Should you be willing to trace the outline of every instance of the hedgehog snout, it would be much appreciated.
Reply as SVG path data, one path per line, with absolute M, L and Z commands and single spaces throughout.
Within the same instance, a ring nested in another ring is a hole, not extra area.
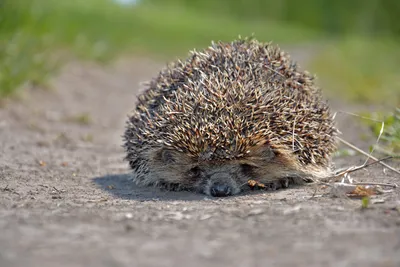
M 229 173 L 217 173 L 210 176 L 209 176 L 207 185 L 204 191 L 205 194 L 215 197 L 224 197 L 236 194 L 241 191 L 240 190 L 235 180 L 233 175 Z
M 213 197 L 225 197 L 231 195 L 232 193 L 231 187 L 229 185 L 221 183 L 214 183 L 210 188 L 210 192 Z

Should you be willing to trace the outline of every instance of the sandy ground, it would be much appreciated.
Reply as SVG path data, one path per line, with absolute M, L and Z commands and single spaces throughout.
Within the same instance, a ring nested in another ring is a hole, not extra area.
M 127 59 L 112 66 L 104 67 L 81 63 L 71 63 L 53 83 L 54 90 L 30 90 L 24 98 L 0 109 L 0 267 L 19 266 L 219 266 L 400 266 L 400 188 L 377 197 L 378 203 L 372 204 L 370 209 L 362 210 L 360 200 L 339 198 L 323 195 L 327 190 L 319 189 L 313 198 L 314 187 L 294 188 L 272 192 L 261 192 L 220 199 L 214 199 L 186 192 L 170 193 L 149 188 L 138 188 L 127 182 L 128 168 L 121 145 L 126 115 L 133 107 L 139 83 L 148 79 L 158 71 L 160 64 L 146 59 Z M 360 139 L 365 131 L 355 118 L 340 116 L 339 125 L 344 138 L 366 149 L 373 143 Z M 399 182 L 400 177 L 377 165 L 352 175 L 362 181 Z M 364 158 L 355 156 L 335 159 L 338 167 L 360 164 Z M 351 111 L 359 109 L 333 101 L 334 108 Z M 399 168 L 399 163 L 391 162 L 394 167 Z

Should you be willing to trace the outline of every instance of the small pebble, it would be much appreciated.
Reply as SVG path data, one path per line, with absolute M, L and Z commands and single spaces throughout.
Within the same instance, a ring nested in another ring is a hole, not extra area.
M 299 206 L 294 206 L 296 207 L 289 208 L 284 210 L 283 213 L 285 215 L 296 213 L 300 211 L 301 209 L 301 207 Z
M 250 210 L 250 212 L 248 214 L 249 216 L 254 215 L 259 215 L 265 212 L 265 210 L 260 208 L 255 209 Z
M 203 215 L 198 219 L 202 220 L 206 220 L 211 218 L 213 216 L 209 214 L 205 214 Z

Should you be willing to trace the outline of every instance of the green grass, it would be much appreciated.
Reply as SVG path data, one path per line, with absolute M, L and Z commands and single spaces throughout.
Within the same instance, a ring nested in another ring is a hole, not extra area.
M 372 119 L 384 122 L 384 126 L 380 141 L 376 149 L 380 152 L 384 154 L 393 156 L 398 157 L 400 156 L 400 108 L 396 108 L 393 112 L 384 114 L 378 113 L 373 113 L 365 115 Z M 373 121 L 367 121 L 370 128 L 373 133 L 378 137 L 380 134 L 382 126 L 381 123 L 371 122 Z
M 323 49 L 308 68 L 318 76 L 326 92 L 360 102 L 383 103 L 395 106 L 400 106 L 400 77 L 397 73 L 397 65 L 400 60 L 400 50 L 397 49 L 398 43 L 388 38 L 352 36 L 341 38 L 336 35 L 337 41 L 322 43 L 326 35 L 291 24 L 263 19 L 258 11 L 258 16 L 241 18 L 228 12 L 207 12 L 204 7 L 198 9 L 159 4 L 157 5 L 121 6 L 109 0 L 72 0 L 68 1 L 50 0 L 4 0 L 0 5 L 0 98 L 10 95 L 26 84 L 43 85 L 71 58 L 76 57 L 81 60 L 95 60 L 101 62 L 106 62 L 126 53 L 145 53 L 152 56 L 170 57 L 185 56 L 189 49 L 206 47 L 213 40 L 232 40 L 239 35 L 248 36 L 254 33 L 257 38 L 263 41 L 273 41 L 279 44 L 295 44 L 303 42 L 318 42 Z
M 50 0 L 4 0 L 0 9 L 0 97 L 8 96 L 26 84 L 43 85 L 70 57 L 77 57 L 82 60 L 94 60 L 105 62 L 125 53 L 145 53 L 156 55 L 182 56 L 186 54 L 188 49 L 205 47 L 212 40 L 230 40 L 235 38 L 239 35 L 246 36 L 254 33 L 258 39 L 280 43 L 290 43 L 315 40 L 319 35 L 312 31 L 290 25 L 263 20 L 243 21 L 226 16 L 209 15 L 175 7 L 142 5 L 133 7 L 123 7 L 108 0 L 72 0 L 68 1 Z
M 378 137 L 381 130 L 381 124 L 375 121 L 381 121 L 385 123 L 384 130 L 379 143 L 376 147 L 376 151 L 387 155 L 400 156 L 400 77 L 399 73 L 400 51 L 397 43 L 392 40 L 372 38 L 357 38 L 353 36 L 332 43 L 325 46 L 321 53 L 317 54 L 310 67 L 317 74 L 320 83 L 328 95 L 365 105 L 382 105 L 392 109 L 398 108 L 395 112 L 377 113 L 370 113 L 363 115 L 374 120 L 364 120 L 369 126 L 371 131 Z
M 377 35 L 360 37 L 353 34 L 357 25 L 361 25 L 360 32 L 368 33 L 370 28 L 368 22 L 356 24 L 348 11 L 348 18 L 354 25 L 335 25 L 340 29 L 353 29 L 351 36 L 342 37 L 343 32 L 335 32 L 336 41 L 320 42 L 328 39 L 322 28 L 330 26 L 326 22 L 334 21 L 320 12 L 306 7 L 306 3 L 301 3 L 295 11 L 290 1 L 284 1 L 289 9 L 285 11 L 284 6 L 277 2 L 264 14 L 262 10 L 257 10 L 257 16 L 252 16 L 254 7 L 246 6 L 246 16 L 240 17 L 243 12 L 242 8 L 237 6 L 235 12 L 216 12 L 217 8 L 208 13 L 207 3 L 202 1 L 196 1 L 202 8 L 188 5 L 179 7 L 160 3 L 156 5 L 121 6 L 109 0 L 3 0 L 0 4 L 0 99 L 12 95 L 25 85 L 36 85 L 43 86 L 69 59 L 94 60 L 103 63 L 128 53 L 143 53 L 147 55 L 171 58 L 185 56 L 189 49 L 206 47 L 213 40 L 232 40 L 240 35 L 247 36 L 254 34 L 260 41 L 272 41 L 279 44 L 319 43 L 322 51 L 316 54 L 315 59 L 307 68 L 316 74 L 327 93 L 358 102 L 367 103 L 382 103 L 392 106 L 400 107 L 400 75 L 398 75 L 398 65 L 400 58 L 397 42 L 386 34 L 384 38 Z M 388 153 L 400 153 L 400 123 L 399 114 L 394 113 L 376 116 L 386 121 L 386 129 L 382 139 L 382 148 Z M 316 24 L 315 31 L 284 22 L 280 17 L 285 15 L 297 22 L 304 18 L 306 23 L 297 23 L 297 25 Z M 323 6 L 317 6 L 311 1 L 307 1 L 316 8 L 321 8 L 335 18 L 334 11 L 330 12 Z M 219 9 L 225 9 L 223 2 L 219 2 Z M 273 17 L 274 13 L 277 20 L 263 19 Z M 216 7 L 213 2 L 208 1 L 208 5 Z M 301 16 L 294 18 L 292 11 Z M 364 10 L 374 10 L 364 5 Z M 319 14 L 319 19 L 312 17 Z
M 278 0 L 213 0 L 143 0 L 143 1 L 167 5 L 178 5 L 197 10 L 218 15 L 224 14 L 241 19 L 267 18 L 274 21 L 285 22 L 289 21 L 298 25 L 302 25 L 323 32 L 340 35 L 347 34 L 360 34 L 373 36 L 377 34 L 400 37 L 400 25 L 398 22 L 398 17 L 400 13 L 400 2 L 396 0 L 387 0 L 383 1 L 375 0 L 355 0 L 351 1 L 345 0 Z
M 398 70 L 400 59 L 400 51 L 398 48 L 398 43 L 390 39 L 368 38 L 359 38 L 352 36 L 340 40 L 323 46 L 323 50 L 315 58 L 310 67 L 317 74 L 323 87 L 329 94 L 360 103 L 366 103 L 383 104 L 391 106 L 400 106 L 400 76 Z

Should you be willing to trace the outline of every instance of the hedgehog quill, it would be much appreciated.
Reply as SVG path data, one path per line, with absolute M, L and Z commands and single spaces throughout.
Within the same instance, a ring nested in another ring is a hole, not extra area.
M 298 65 L 290 60 L 290 56 L 271 43 L 262 43 L 254 39 L 245 38 L 227 42 L 213 42 L 211 46 L 201 51 L 191 51 L 187 59 L 172 62 L 163 69 L 147 85 L 146 89 L 138 97 L 136 108 L 129 114 L 124 136 L 124 147 L 127 153 L 126 158 L 132 170 L 132 179 L 137 185 L 162 187 L 168 190 L 189 190 L 216 197 L 234 195 L 246 190 L 243 185 L 250 181 L 256 181 L 270 189 L 286 188 L 291 184 L 303 184 L 312 180 L 332 175 L 331 156 L 336 149 L 336 140 L 337 130 L 327 102 L 323 100 L 321 89 L 314 84 L 314 77 L 305 71 L 301 71 Z

